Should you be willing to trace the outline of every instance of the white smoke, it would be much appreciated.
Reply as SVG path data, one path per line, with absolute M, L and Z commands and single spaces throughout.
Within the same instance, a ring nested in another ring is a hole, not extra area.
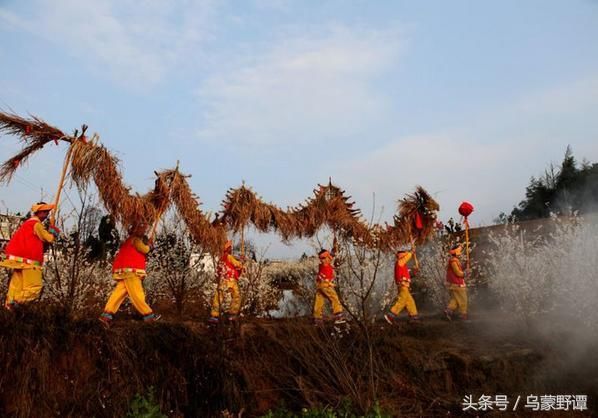
M 499 295 L 501 308 L 524 320 L 529 324 L 533 321 L 550 319 L 552 326 L 577 327 L 583 332 L 598 330 L 598 312 L 595 308 L 598 297 L 598 226 L 590 220 L 577 217 L 560 219 L 553 216 L 549 226 L 550 232 L 539 230 L 527 231 L 516 225 L 506 225 L 502 232 L 490 235 L 490 240 L 495 248 L 486 252 L 484 261 L 488 269 L 489 287 Z

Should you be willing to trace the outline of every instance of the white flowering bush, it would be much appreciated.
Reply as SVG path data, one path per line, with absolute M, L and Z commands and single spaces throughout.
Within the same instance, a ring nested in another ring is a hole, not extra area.
M 209 303 L 209 296 L 204 291 L 204 287 L 212 283 L 214 276 L 214 263 L 213 259 L 205 261 L 203 249 L 194 243 L 182 219 L 178 215 L 173 215 L 166 220 L 156 238 L 154 246 L 148 257 L 147 267 L 148 275 L 144 281 L 147 298 L 150 303 L 158 300 L 162 301 L 166 300 L 174 303 L 178 316 L 182 314 L 187 303 L 192 299 L 197 303 Z
M 312 310 L 315 291 L 315 279 L 317 272 L 318 261 L 316 257 L 304 257 L 296 262 L 276 263 L 269 264 L 265 269 L 265 275 L 269 277 L 269 281 L 280 290 L 281 288 L 281 294 L 276 307 L 270 311 L 270 315 L 276 317 L 292 317 L 310 315 Z
M 500 296 L 502 308 L 527 321 L 550 314 L 557 314 L 564 318 L 574 319 L 576 323 L 595 328 L 598 317 L 594 308 L 598 295 L 598 227 L 577 217 L 572 220 L 563 220 L 552 217 L 551 231 L 525 231 L 516 225 L 506 225 L 503 232 L 489 236 L 494 248 L 486 252 L 485 257 L 488 270 L 490 288 Z
M 42 290 L 41 300 L 59 304 L 70 310 L 79 311 L 89 309 L 97 311 L 101 309 L 113 287 L 110 264 L 105 260 L 98 259 L 94 253 L 94 248 L 90 245 L 100 222 L 101 214 L 94 196 L 85 189 L 77 189 L 80 206 L 72 210 L 70 214 L 65 218 L 58 219 L 58 225 L 64 225 L 70 221 L 71 227 L 55 240 L 46 253 L 46 260 L 43 271 L 44 286 Z
M 245 270 L 239 280 L 239 284 L 241 293 L 241 311 L 244 315 L 251 316 L 267 316 L 269 311 L 276 306 L 278 301 L 282 295 L 282 291 L 273 281 L 271 276 L 267 274 L 267 263 L 264 263 L 263 256 L 258 260 L 248 260 L 245 264 Z
M 88 258 L 89 252 L 80 242 L 77 234 L 72 234 L 68 238 L 59 240 L 52 246 L 47 255 L 43 271 L 44 286 L 42 290 L 41 300 L 62 305 L 70 309 L 77 311 L 89 309 L 101 310 L 113 286 L 111 275 L 111 269 L 108 263 L 94 261 Z
M 555 278 L 557 292 L 556 303 L 556 308 L 570 315 L 582 324 L 594 330 L 598 330 L 598 314 L 595 307 L 598 299 L 598 226 L 587 223 L 582 223 L 576 227 L 563 228 L 558 232 L 565 240 L 561 258 L 557 264 Z
M 448 260 L 448 252 L 451 244 L 447 240 L 437 236 L 428 242 L 425 246 L 418 249 L 418 255 L 420 263 L 420 268 L 419 273 L 414 280 L 415 286 L 423 290 L 427 301 L 436 309 L 442 309 L 446 306 L 447 300 L 446 276 Z
M 344 243 L 339 259 L 339 266 L 337 270 L 337 281 L 340 295 L 348 311 L 355 317 L 366 322 L 371 322 L 390 305 L 397 295 L 396 286 L 394 282 L 394 255 L 386 254 L 378 250 L 354 245 L 353 243 Z

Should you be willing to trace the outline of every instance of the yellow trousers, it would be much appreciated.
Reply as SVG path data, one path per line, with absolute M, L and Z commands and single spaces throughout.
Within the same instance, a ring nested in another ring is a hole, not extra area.
M 215 293 L 212 299 L 211 310 L 211 317 L 219 317 L 221 304 L 225 301 L 225 293 L 230 293 L 231 297 L 231 302 L 228 311 L 229 315 L 236 315 L 239 313 L 241 306 L 241 298 L 237 280 L 233 279 L 227 279 L 221 281 L 218 289 Z
M 418 313 L 415 302 L 411 294 L 408 286 L 403 285 L 399 285 L 398 297 L 394 305 L 390 309 L 393 314 L 398 316 L 405 307 L 410 317 L 411 316 L 417 316 Z
M 24 303 L 32 301 L 38 298 L 41 292 L 42 286 L 42 271 L 38 268 L 28 268 L 24 269 L 13 269 L 6 297 L 5 306 L 7 306 L 12 303 Z
M 451 311 L 454 311 L 458 309 L 461 315 L 466 315 L 468 308 L 468 302 L 467 289 L 464 287 L 460 287 L 456 285 L 450 284 L 449 290 L 451 298 L 448 304 L 447 309 Z
M 325 281 L 319 281 L 317 284 L 313 313 L 314 318 L 318 319 L 322 319 L 324 306 L 326 300 L 331 301 L 333 314 L 337 314 L 343 312 L 343 308 L 341 304 L 333 283 Z
M 104 309 L 104 312 L 112 314 L 116 313 L 127 296 L 129 296 L 132 304 L 139 313 L 144 316 L 151 314 L 152 310 L 146 302 L 145 299 L 145 294 L 142 283 L 143 277 L 132 272 L 130 273 L 121 274 L 119 279 L 116 280 L 116 287 L 110 296 Z

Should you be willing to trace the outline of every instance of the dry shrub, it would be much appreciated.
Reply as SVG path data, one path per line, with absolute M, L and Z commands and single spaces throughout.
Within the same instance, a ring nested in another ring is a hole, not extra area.
M 499 393 L 546 393 L 548 382 L 538 381 L 534 372 L 542 368 L 541 356 L 561 357 L 543 344 L 528 350 L 532 337 L 519 341 L 510 334 L 495 333 L 499 320 L 490 327 L 464 327 L 460 324 L 429 320 L 417 327 L 367 326 L 367 334 L 358 326 L 340 334 L 331 328 L 320 329 L 301 319 L 269 321 L 257 320 L 247 324 L 211 329 L 194 323 L 166 322 L 146 325 L 140 321 L 118 321 L 111 330 L 104 330 L 96 319 L 78 319 L 61 307 L 37 304 L 25 307 L 17 314 L 0 311 L 0 415 L 18 417 L 41 416 L 90 416 L 103 417 L 124 416 L 133 397 L 153 387 L 162 411 L 171 417 L 194 416 L 216 416 L 225 410 L 237 413 L 243 410 L 250 416 L 259 415 L 283 403 L 293 412 L 308 407 L 337 407 L 348 400 L 358 412 L 365 412 L 378 402 L 383 409 L 397 416 L 435 416 L 459 413 L 464 394 Z M 565 383 L 551 388 L 558 391 L 579 390 L 591 396 L 591 380 L 571 385 L 572 377 Z
M 223 409 L 222 394 L 225 390 L 216 353 L 217 347 L 213 341 L 181 324 L 166 323 L 149 326 L 141 323 L 130 323 L 128 327 L 105 331 L 96 319 L 75 319 L 60 308 L 44 305 L 30 305 L 16 315 L 0 312 L 0 362 L 3 372 L 0 378 L 0 415 L 17 417 L 46 416 L 87 416 L 104 417 L 125 416 L 130 402 L 136 394 L 143 393 L 151 386 L 157 389 L 156 395 L 163 411 L 174 417 L 190 416 L 213 416 Z
M 330 328 L 320 329 L 295 320 L 283 323 L 254 323 L 246 326 L 242 333 L 244 341 L 238 364 L 259 411 L 264 411 L 276 404 L 282 404 L 292 411 L 308 408 L 330 407 L 334 410 L 349 401 L 357 413 L 364 414 L 377 404 L 394 416 L 439 416 L 462 412 L 459 403 L 465 393 L 504 393 L 505 388 L 512 394 L 526 387 L 533 380 L 532 372 L 539 364 L 540 356 L 531 350 L 504 352 L 503 342 L 486 335 L 482 339 L 485 358 L 462 342 L 470 342 L 468 332 L 454 324 L 448 327 L 442 322 L 427 323 L 424 327 L 396 327 L 368 326 L 366 334 L 358 327 L 352 327 L 348 333 L 339 333 Z

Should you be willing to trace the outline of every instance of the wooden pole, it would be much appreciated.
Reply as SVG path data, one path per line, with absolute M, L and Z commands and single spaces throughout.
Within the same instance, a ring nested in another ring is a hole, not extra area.
M 151 231 L 148 240 L 150 243 L 154 240 L 157 230 L 158 225 L 161 218 L 164 213 L 167 206 L 167 202 L 166 204 L 162 205 L 157 213 L 153 223 Z
M 464 217 L 465 232 L 466 248 L 466 266 L 468 277 L 470 274 L 470 261 L 469 240 L 469 225 L 467 217 Z
M 418 271 L 419 269 L 419 262 L 417 257 L 416 248 L 415 242 L 413 237 L 410 232 L 411 248 L 413 255 L 415 267 Z
M 154 220 L 148 241 L 152 243 L 155 237 L 157 230 L 158 225 L 162 216 L 166 210 L 167 207 L 170 200 L 170 195 L 172 187 L 172 183 L 173 179 L 171 179 L 171 184 L 169 184 L 168 197 L 158 211 Z M 177 162 L 174 175 L 178 175 L 179 162 L 177 159 Z
M 66 175 L 69 166 L 73 148 L 74 144 L 74 141 L 70 143 L 70 144 L 66 154 L 56 194 L 54 202 L 55 208 L 50 217 L 50 225 L 55 225 L 56 218 L 58 211 L 60 201 L 61 193 L 63 188 Z
M 148 240 L 151 244 L 152 243 L 154 239 L 160 219 L 164 211 L 162 208 L 158 212 L 154 221 L 152 227 Z
M 333 240 L 331 250 L 331 254 L 333 254 L 333 256 L 336 256 L 337 246 L 337 233 L 336 228 L 333 228 Z
M 244 234 L 245 226 L 243 225 L 241 229 L 241 256 L 244 260 L 245 256 L 245 243 Z
M 419 269 L 419 263 L 416 252 L 416 247 L 415 240 L 412 233 L 412 224 L 410 224 L 409 227 L 409 235 L 411 246 L 411 248 L 413 255 L 415 267 L 418 271 Z

